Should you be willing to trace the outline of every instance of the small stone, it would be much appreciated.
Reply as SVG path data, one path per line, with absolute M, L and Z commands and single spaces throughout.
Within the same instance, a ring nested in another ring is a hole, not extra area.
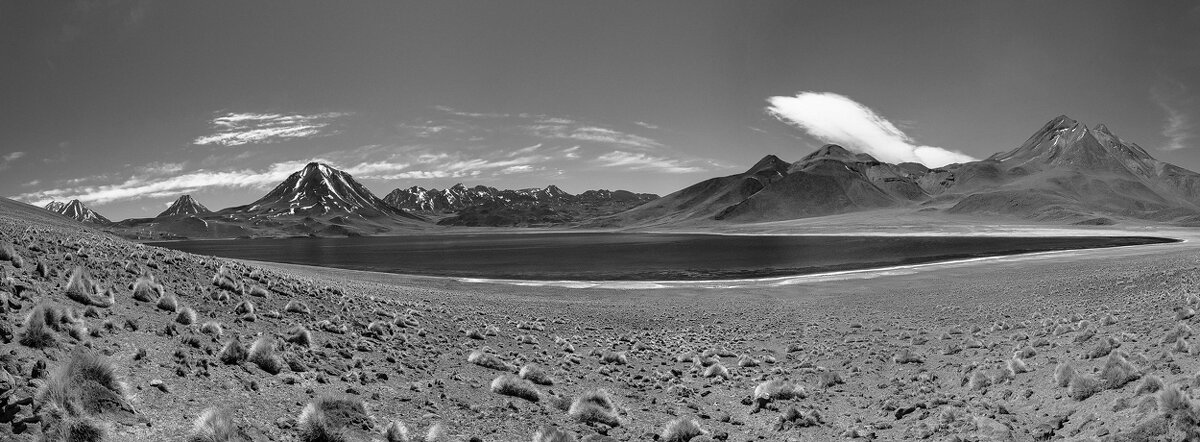
M 149 384 L 150 386 L 158 389 L 165 393 L 169 393 L 169 390 L 166 384 L 160 379 L 153 379 Z

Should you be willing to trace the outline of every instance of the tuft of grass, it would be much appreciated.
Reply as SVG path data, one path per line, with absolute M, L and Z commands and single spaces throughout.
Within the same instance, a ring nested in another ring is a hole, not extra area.
M 278 374 L 282 369 L 285 364 L 282 358 L 275 353 L 274 344 L 273 340 L 268 337 L 264 336 L 257 339 L 252 345 L 247 356 L 247 360 L 257 365 L 263 370 L 272 375 Z
M 215 321 L 207 321 L 201 325 L 200 330 L 201 334 L 202 333 L 208 334 L 215 337 L 219 337 L 223 335 L 223 327 L 219 322 Z
M 93 279 L 87 271 L 81 266 L 77 266 L 71 273 L 64 291 L 67 298 L 86 305 L 94 305 L 93 299 L 96 289 L 96 285 Z
M 310 310 L 308 306 L 303 302 L 294 300 L 290 300 L 286 305 L 284 309 L 285 312 L 293 313 L 306 314 L 310 314 Z
M 525 380 L 517 376 L 506 374 L 498 377 L 493 380 L 491 384 L 491 389 L 494 393 L 521 398 L 533 402 L 538 402 L 540 398 L 540 394 L 531 382 Z
M 755 388 L 754 397 L 757 401 L 768 402 L 779 400 L 787 400 L 795 398 L 803 399 L 806 395 L 805 389 L 801 386 L 785 380 L 776 379 L 761 383 Z
M 818 384 L 823 388 L 828 388 L 840 384 L 844 384 L 845 382 L 841 376 L 837 372 L 828 371 L 820 373 L 818 380 Z
M 253 315 L 255 312 L 255 307 L 254 303 L 248 300 L 243 300 L 235 306 L 234 314 L 241 315 Z
M 688 417 L 681 417 L 671 421 L 665 426 L 660 435 L 659 441 L 668 442 L 687 442 L 693 439 L 708 434 L 700 426 L 696 420 Z
M 1150 375 L 1143 378 L 1142 382 L 1140 383 L 1135 391 L 1136 396 L 1146 393 L 1154 393 L 1164 389 L 1165 385 L 1161 378 L 1157 376 Z
M 703 373 L 704 378 L 712 378 L 717 377 L 730 380 L 731 376 L 727 368 L 721 364 L 717 363 L 709 366 Z
M 226 343 L 218 354 L 218 358 L 222 363 L 230 365 L 241 363 L 243 361 L 247 359 L 247 352 L 238 339 L 235 337 L 226 342 Z
M 236 279 L 234 273 L 224 266 L 221 266 L 214 276 L 212 281 L 215 286 L 228 291 L 241 294 L 241 284 Z
M 41 404 L 63 410 L 73 416 L 83 416 L 125 412 L 130 414 L 134 412 L 125 392 L 125 387 L 117 375 L 115 366 L 99 354 L 77 349 L 71 355 L 69 359 L 54 372 L 38 392 L 38 399 Z
M 242 439 L 234 439 L 239 437 L 239 430 L 227 411 L 217 408 L 211 407 L 204 410 L 194 423 L 193 427 L 186 440 L 188 442 L 228 442 Z
M 576 397 L 571 404 L 567 411 L 569 416 L 579 422 L 587 424 L 592 423 L 601 423 L 614 427 L 620 424 L 615 404 L 605 390 L 593 390 Z
M 485 347 L 480 349 L 472 351 L 468 356 L 468 362 L 484 367 L 504 371 L 512 371 L 513 367 L 496 356 L 491 354 L 489 348 Z
M 1012 374 L 1016 374 L 1027 373 L 1029 370 L 1027 364 L 1018 356 L 1014 355 L 1012 359 L 1007 362 L 1007 368 Z
M 296 326 L 288 330 L 288 331 L 284 341 L 307 347 L 311 346 L 313 342 L 313 337 L 311 332 L 302 326 Z
M 917 363 L 922 363 L 923 359 L 910 349 L 904 348 L 895 353 L 892 358 L 893 362 L 898 364 Z
M 18 258 L 18 254 L 12 244 L 6 242 L 1 244 L 0 245 L 0 261 L 13 261 Z
M 414 435 L 404 423 L 400 421 L 392 421 L 385 429 L 384 435 L 387 442 L 434 442 L 442 440 L 445 432 L 444 427 L 440 424 L 436 424 L 430 427 L 423 436 Z
M 175 318 L 175 322 L 184 325 L 190 325 L 196 322 L 197 318 L 197 313 L 191 307 L 185 307 L 179 310 Z
M 993 382 L 990 377 L 981 371 L 975 371 L 969 379 L 968 382 L 968 388 L 971 390 L 980 390 L 989 387 Z
M 134 300 L 144 302 L 154 302 L 163 294 L 163 290 L 162 286 L 154 282 L 152 277 L 144 276 L 138 278 L 133 284 L 132 288 L 133 292 L 132 296 Z
M 297 420 L 300 433 L 300 442 L 339 442 L 355 440 L 350 434 L 356 428 L 369 428 L 371 423 L 363 402 L 352 398 L 341 398 L 321 397 L 306 405 Z
M 530 381 L 537 384 L 549 386 L 554 384 L 553 379 L 539 366 L 535 364 L 527 364 L 521 368 L 518 375 L 523 379 Z
M 1094 376 L 1076 373 L 1070 380 L 1068 386 L 1068 394 L 1073 400 L 1082 401 L 1104 390 L 1106 382 Z
M 577 440 L 574 434 L 568 431 L 551 426 L 543 426 L 533 435 L 532 440 L 534 442 L 574 442 Z
M 26 347 L 35 348 L 45 348 L 57 346 L 57 340 L 52 330 L 57 327 L 57 323 L 47 323 L 47 317 L 57 317 L 56 309 L 50 306 L 40 305 L 35 307 L 26 317 L 24 327 L 19 337 L 18 342 Z
M 626 365 L 628 364 L 628 357 L 624 352 L 606 351 L 601 354 L 600 362 L 605 364 Z
M 248 292 L 249 295 L 253 297 L 268 298 L 270 293 L 268 290 L 258 285 L 253 285 Z
M 178 301 L 172 293 L 171 295 L 166 295 L 159 297 L 156 303 L 157 308 L 169 312 L 176 312 L 178 308 Z
M 1114 353 L 1109 356 L 1104 367 L 1100 373 L 1100 378 L 1104 381 L 1106 388 L 1113 389 L 1121 388 L 1128 383 L 1138 379 L 1142 376 L 1135 367 L 1130 363 L 1119 353 Z
M 1075 370 L 1069 363 L 1061 363 L 1056 368 L 1054 372 L 1054 378 L 1055 384 L 1059 387 L 1067 387 L 1075 375 Z

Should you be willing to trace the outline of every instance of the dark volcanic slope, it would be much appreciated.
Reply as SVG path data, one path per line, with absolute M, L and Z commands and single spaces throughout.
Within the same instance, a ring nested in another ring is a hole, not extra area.
M 1191 224 L 1200 222 L 1200 174 L 1155 159 L 1137 144 L 1122 140 L 1101 124 L 1093 129 L 1062 115 L 1049 122 L 1018 147 L 983 160 L 933 169 L 910 163 L 895 165 L 881 162 L 868 155 L 852 153 L 836 145 L 828 145 L 790 165 L 770 155 L 745 173 L 707 180 L 628 211 L 592 222 L 598 226 L 654 225 L 722 221 L 745 222 L 784 220 L 887 208 L 894 208 L 1025 219 L 1058 223 L 1105 223 L 1124 218 Z

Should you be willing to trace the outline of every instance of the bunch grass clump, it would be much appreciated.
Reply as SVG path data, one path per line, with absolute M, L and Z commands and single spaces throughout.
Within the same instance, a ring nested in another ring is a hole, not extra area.
M 197 314 L 193 308 L 187 307 L 179 309 L 177 314 L 175 318 L 175 322 L 184 325 L 191 325 L 197 321 Z
M 290 329 L 289 328 L 284 341 L 307 347 L 311 346 L 313 342 L 313 337 L 311 331 L 302 326 L 296 326 Z
M 543 426 L 533 435 L 532 442 L 574 442 L 577 440 L 574 434 L 568 431 L 551 426 Z
M 681 417 L 669 422 L 662 431 L 658 440 L 665 442 L 687 442 L 693 439 L 707 434 L 707 432 L 701 428 L 699 424 L 695 419 L 687 417 Z
M 268 373 L 274 375 L 280 373 L 285 363 L 281 357 L 276 354 L 273 340 L 268 337 L 264 336 L 257 339 L 252 345 L 247 356 L 247 360 L 255 364 Z
M 193 427 L 186 440 L 188 442 L 228 442 L 241 439 L 236 439 L 239 435 L 239 430 L 228 412 L 222 409 L 211 407 L 204 410 L 194 423 Z
M 468 356 L 468 362 L 487 368 L 504 371 L 512 371 L 512 366 L 502 360 L 498 357 L 490 353 L 491 350 L 487 347 L 485 347 L 472 351 Z
M 132 296 L 134 300 L 142 302 L 153 302 L 163 295 L 163 287 L 155 282 L 151 276 L 141 276 L 132 285 L 133 292 Z
M 415 435 L 402 421 L 392 421 L 385 429 L 384 434 L 386 442 L 436 442 L 444 439 L 445 430 L 443 425 L 439 424 L 435 424 L 429 427 L 424 435 Z
M 300 434 L 299 440 L 303 442 L 347 442 L 360 439 L 353 436 L 353 432 L 357 429 L 370 426 L 370 419 L 366 411 L 364 403 L 360 400 L 349 398 L 342 398 L 320 397 L 306 405 L 297 420 Z
M 493 380 L 491 384 L 491 389 L 494 393 L 521 398 L 533 402 L 538 402 L 540 398 L 540 394 L 532 383 L 517 376 L 505 374 L 498 377 Z
M 247 359 L 247 351 L 236 337 L 234 337 L 225 343 L 222 349 L 218 354 L 218 360 L 225 364 L 230 365 L 238 364 Z
M 567 411 L 569 416 L 579 422 L 587 424 L 592 423 L 601 423 L 613 427 L 620 425 L 616 406 L 606 390 L 593 390 L 577 396 L 572 402 Z
M 553 380 L 538 364 L 527 364 L 521 368 L 518 375 L 523 379 L 530 381 L 537 384 L 549 386 L 554 384 Z

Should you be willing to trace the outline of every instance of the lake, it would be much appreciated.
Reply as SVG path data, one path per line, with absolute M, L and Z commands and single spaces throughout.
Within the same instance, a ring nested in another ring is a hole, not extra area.
M 697 234 L 621 233 L 499 233 L 369 237 L 203 240 L 150 243 L 154 245 L 192 253 L 223 257 L 404 274 L 498 279 L 550 280 L 623 281 L 744 279 L 797 275 L 1034 252 L 1174 242 L 1174 240 L 1148 237 L 973 237 L 951 236 L 732 236 Z

